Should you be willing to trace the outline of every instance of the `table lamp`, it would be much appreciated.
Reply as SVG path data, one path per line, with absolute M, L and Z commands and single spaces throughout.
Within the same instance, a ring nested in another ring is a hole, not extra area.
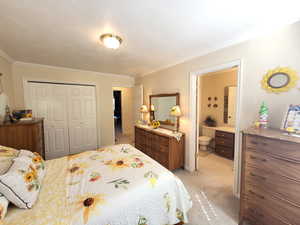
M 177 106 L 174 106 L 171 108 L 170 115 L 175 117 L 175 126 L 176 126 L 175 130 L 172 131 L 175 133 L 177 133 L 179 129 L 179 121 L 178 121 L 180 116 L 182 115 L 181 110 L 179 105 L 175 105 Z
M 141 118 L 142 123 L 145 125 L 147 124 L 147 122 L 145 119 L 144 121 L 143 114 L 148 113 L 148 109 L 146 105 L 142 105 L 140 108 Z

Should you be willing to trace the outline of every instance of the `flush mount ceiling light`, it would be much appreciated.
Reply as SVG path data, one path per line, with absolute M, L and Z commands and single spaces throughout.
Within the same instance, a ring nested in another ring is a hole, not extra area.
M 122 40 L 119 36 L 108 33 L 106 34 L 104 34 L 100 36 L 100 39 L 104 46 L 111 49 L 118 49 L 120 46 L 122 42 Z

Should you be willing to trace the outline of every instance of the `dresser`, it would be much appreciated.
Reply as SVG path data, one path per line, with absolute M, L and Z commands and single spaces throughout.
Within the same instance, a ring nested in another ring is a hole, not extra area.
M 135 147 L 139 150 L 146 154 L 158 162 L 166 168 L 172 170 L 183 167 L 184 165 L 184 155 L 185 137 L 183 133 L 179 140 L 172 136 L 172 131 L 165 130 L 160 128 L 156 130 L 146 126 L 140 127 L 142 126 L 135 126 Z
M 34 119 L 31 121 L 20 121 L 16 123 L 0 124 L 0 145 L 1 145 L 18 149 L 25 149 L 33 152 L 37 152 L 44 158 L 45 158 L 44 135 L 44 130 L 43 119 Z
M 234 150 L 235 138 L 235 134 L 231 132 L 227 132 L 218 130 L 216 130 L 215 135 L 215 153 L 216 153 L 221 156 L 225 157 L 232 160 L 234 159 Z
M 300 138 L 284 135 L 281 130 L 251 128 L 243 132 L 242 172 L 240 221 L 239 225 L 300 225 Z

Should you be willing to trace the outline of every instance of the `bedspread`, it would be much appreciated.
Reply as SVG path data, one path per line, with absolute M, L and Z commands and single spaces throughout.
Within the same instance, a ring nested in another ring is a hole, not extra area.
M 43 183 L 38 202 L 32 209 L 28 210 L 18 209 L 14 207 L 9 208 L 8 213 L 4 221 L 4 225 L 118 225 L 164 225 L 175 224 L 181 222 L 187 222 L 187 211 L 191 208 L 192 204 L 189 195 L 181 181 L 172 173 L 150 158 L 130 145 L 124 144 L 102 148 L 94 151 L 87 151 L 79 154 L 52 160 L 46 162 L 47 169 L 47 173 Z

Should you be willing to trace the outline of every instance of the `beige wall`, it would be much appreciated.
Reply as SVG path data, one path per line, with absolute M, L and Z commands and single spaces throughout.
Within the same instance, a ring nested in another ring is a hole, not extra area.
M 100 73 L 76 70 L 54 67 L 33 64 L 19 63 L 15 63 L 13 66 L 13 80 L 15 103 L 15 107 L 20 109 L 25 107 L 24 97 L 23 80 L 52 81 L 64 83 L 96 84 L 97 110 L 98 141 L 98 145 L 109 145 L 114 144 L 114 138 L 113 103 L 113 96 L 112 87 L 117 86 L 129 87 L 134 85 L 134 79 L 125 76 L 113 75 L 107 75 Z
M 148 96 L 152 93 L 180 92 L 180 98 L 183 114 L 181 121 L 181 130 L 187 134 L 187 140 L 189 136 L 189 74 L 203 69 L 230 62 L 238 59 L 242 59 L 242 86 L 241 119 L 240 121 L 242 129 L 251 125 L 256 118 L 261 102 L 265 100 L 270 109 L 270 126 L 275 127 L 280 127 L 281 121 L 285 110 L 288 104 L 293 103 L 299 103 L 300 92 L 299 89 L 294 89 L 286 93 L 278 94 L 274 94 L 268 93 L 260 87 L 260 82 L 263 76 L 268 70 L 278 66 L 289 66 L 300 73 L 300 43 L 299 39 L 300 35 L 300 21 L 272 34 L 223 49 L 217 51 L 204 56 L 198 57 L 188 61 L 137 79 L 136 84 L 144 84 L 144 93 L 145 103 L 148 103 Z M 188 143 L 188 139 L 186 142 L 186 163 L 187 169 L 192 162 L 193 155 L 189 154 Z
M 207 74 L 200 77 L 201 95 L 201 108 L 200 106 L 201 113 L 200 122 L 202 125 L 207 116 L 210 116 L 217 121 L 217 126 L 227 126 L 229 125 L 224 123 L 224 101 L 225 87 L 230 86 L 237 86 L 237 69 L 232 69 L 230 70 L 224 70 L 219 72 Z M 213 104 L 217 104 L 218 106 L 217 108 L 213 108 Z M 208 101 L 208 97 L 212 97 L 212 101 Z M 209 102 L 211 105 L 211 107 L 208 107 Z M 215 97 L 217 97 L 217 101 L 214 100 Z
M 4 88 L 4 93 L 8 96 L 9 100 L 9 104 L 12 109 L 14 106 L 13 86 L 12 75 L 12 63 L 4 57 L 0 56 L 0 73 L 2 73 L 3 74 L 1 78 L 2 82 L 3 90 Z
M 124 135 L 127 135 L 132 136 L 133 134 L 133 128 L 134 124 L 133 115 L 133 89 L 131 88 L 117 87 L 113 87 L 113 90 L 117 90 L 121 91 L 121 95 L 122 113 L 122 131 Z

